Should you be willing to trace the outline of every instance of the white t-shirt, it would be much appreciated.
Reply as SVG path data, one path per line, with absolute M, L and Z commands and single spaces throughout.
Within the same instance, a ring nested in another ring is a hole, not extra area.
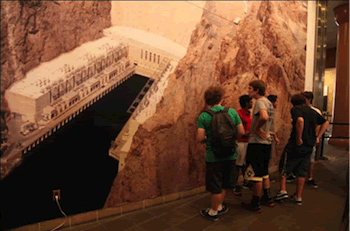
M 321 111 L 317 108 L 312 106 L 312 105 L 309 106 L 319 114 L 322 116 L 322 115 Z

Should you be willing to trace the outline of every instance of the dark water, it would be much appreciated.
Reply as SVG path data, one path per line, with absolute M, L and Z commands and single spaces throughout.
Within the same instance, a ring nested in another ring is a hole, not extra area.
M 130 116 L 126 111 L 138 94 L 148 79 L 139 75 L 135 75 L 121 85 L 92 105 L 31 151 L 23 163 L 1 182 L 1 229 L 8 229 L 64 216 L 60 212 L 52 197 L 52 189 L 61 189 L 61 197 L 60 204 L 64 212 L 68 215 L 85 212 L 102 208 L 108 196 L 112 183 L 118 172 L 118 162 L 107 155 L 111 142 L 118 134 Z

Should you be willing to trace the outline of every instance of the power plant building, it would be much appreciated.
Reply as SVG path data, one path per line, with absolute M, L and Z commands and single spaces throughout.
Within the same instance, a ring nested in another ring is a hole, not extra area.
M 123 70 L 125 69 L 125 65 L 129 65 L 128 58 L 128 53 L 129 47 L 115 40 L 105 37 L 98 40 L 86 43 L 68 53 L 63 54 L 51 61 L 42 64 L 27 74 L 23 80 L 17 82 L 6 91 L 5 95 L 11 112 L 22 115 L 23 120 L 28 121 L 37 122 L 40 120 L 50 120 L 63 111 L 74 104 L 82 98 L 102 85 L 107 79 L 104 72 L 105 69 L 112 66 L 117 62 L 116 69 L 121 69 L 120 65 L 123 65 Z

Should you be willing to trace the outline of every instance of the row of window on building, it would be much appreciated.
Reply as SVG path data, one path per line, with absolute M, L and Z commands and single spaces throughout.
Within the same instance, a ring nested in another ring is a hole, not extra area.
M 141 49 L 141 59 L 144 59 L 150 61 L 151 63 L 153 58 L 153 62 L 156 63 L 156 60 L 159 65 L 160 61 L 160 55 L 158 55 L 154 53 L 146 51 L 143 51 L 143 49 Z
M 118 51 L 114 56 L 114 52 L 106 57 L 106 59 L 107 63 L 103 58 L 99 60 L 95 63 L 87 68 L 88 69 L 82 68 L 82 70 L 78 70 L 64 81 L 61 83 L 55 86 L 53 86 L 52 93 L 53 100 L 55 100 L 77 86 L 78 86 L 93 76 L 99 73 L 112 64 L 117 62 L 123 58 L 123 57 L 127 57 L 127 50 L 126 48 L 121 51 Z
M 98 79 L 97 82 L 94 83 L 89 86 L 87 86 L 87 89 L 81 89 L 81 91 L 79 94 L 68 100 L 69 107 L 73 105 L 81 99 L 85 98 L 85 96 L 89 95 L 91 92 L 99 88 L 100 88 L 102 80 L 103 79 Z M 67 109 L 67 105 L 64 101 L 60 103 L 61 105 L 62 106 L 59 105 L 56 109 L 52 111 L 51 115 L 51 119 L 58 115 L 58 110 L 60 114 L 61 113 L 65 110 Z M 121 69 L 117 69 L 112 71 L 111 73 L 118 74 L 119 71 L 122 71 L 126 69 L 122 66 L 121 65 Z M 130 76 L 134 74 L 134 72 L 132 72 L 121 79 L 120 80 L 120 81 L 124 81 Z M 130 66 L 130 64 L 129 60 L 125 63 Z M 105 75 L 108 76 L 108 75 L 109 74 Z M 63 108 L 64 105 L 64 110 Z M 90 88 L 90 92 L 89 90 Z

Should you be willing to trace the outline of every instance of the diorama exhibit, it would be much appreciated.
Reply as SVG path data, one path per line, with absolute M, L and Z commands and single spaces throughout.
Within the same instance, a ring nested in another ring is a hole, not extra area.
M 266 95 L 277 94 L 280 102 L 290 102 L 291 96 L 304 90 L 306 66 L 308 1 L 302 1 L 54 1 L 6 1 L 1 3 L 1 31 L 1 136 L 2 224 L 6 229 L 14 228 L 57 218 L 62 216 L 52 198 L 52 190 L 60 188 L 62 195 L 61 204 L 68 215 L 115 207 L 184 191 L 205 185 L 205 173 L 204 151 L 199 148 L 196 136 L 198 115 L 205 109 L 204 92 L 211 84 L 220 83 L 226 90 L 223 105 L 239 110 L 239 97 L 247 93 L 248 83 L 252 80 L 261 79 L 268 85 Z M 288 139 L 291 127 L 290 103 L 281 103 L 275 112 L 275 128 L 281 141 L 272 154 L 271 166 L 277 166 L 282 150 Z

